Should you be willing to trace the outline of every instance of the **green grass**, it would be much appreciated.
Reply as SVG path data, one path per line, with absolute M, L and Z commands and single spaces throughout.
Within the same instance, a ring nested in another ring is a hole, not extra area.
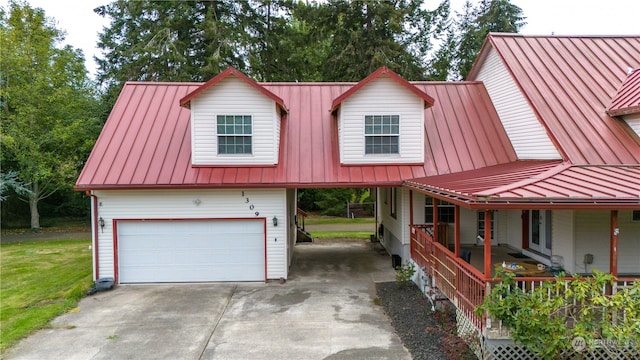
M 333 231 L 312 231 L 311 234 L 313 238 L 355 238 L 370 239 L 371 232 L 346 231 L 341 232 Z
M 305 225 L 329 224 L 345 224 L 366 223 L 375 223 L 375 218 L 356 218 L 352 219 L 346 218 L 305 218 Z
M 92 254 L 89 239 L 80 241 L 64 241 L 3 244 L 0 250 L 0 350 L 5 350 L 19 340 L 36 330 L 44 328 L 55 317 L 76 307 L 78 302 L 92 285 Z

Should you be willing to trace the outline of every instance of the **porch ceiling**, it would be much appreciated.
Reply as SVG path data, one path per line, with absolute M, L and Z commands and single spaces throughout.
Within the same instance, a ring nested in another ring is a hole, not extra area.
M 640 209 L 640 165 L 575 165 L 554 161 L 518 161 L 510 163 L 487 167 L 480 169 L 438 176 L 427 177 L 405 181 L 404 185 L 415 190 L 468 208 L 481 209 Z

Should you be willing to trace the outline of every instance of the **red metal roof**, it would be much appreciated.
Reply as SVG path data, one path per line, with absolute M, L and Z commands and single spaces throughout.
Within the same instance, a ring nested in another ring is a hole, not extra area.
M 618 116 L 636 113 L 640 112 L 640 68 L 631 71 L 619 89 L 612 101 L 607 111 L 610 116 Z
M 606 109 L 627 75 L 628 68 L 640 68 L 640 36 L 532 36 L 492 33 L 488 38 L 468 78 L 473 79 L 487 55 L 489 48 L 494 47 L 554 142 L 566 154 L 568 161 L 577 164 L 640 164 L 640 140 L 622 121 L 612 118 L 606 113 Z
M 241 72 L 232 67 L 227 67 L 224 71 L 214 77 L 181 99 L 180 100 L 180 106 L 190 108 L 190 101 L 205 90 L 217 84 L 221 81 L 229 76 L 234 76 L 248 84 L 262 93 L 269 98 L 275 101 L 280 108 L 282 113 L 286 113 L 287 109 L 283 100 L 263 87 L 258 83 Z
M 225 167 L 192 167 L 191 162 L 190 111 L 179 104 L 188 96 L 204 86 L 200 83 L 131 83 L 125 85 L 112 111 L 76 184 L 76 189 L 195 188 L 243 187 L 346 187 L 400 185 L 403 180 L 482 168 L 488 166 L 515 161 L 516 156 L 483 85 L 478 82 L 416 82 L 411 85 L 435 98 L 437 105 L 425 110 L 425 163 L 420 165 L 341 165 L 339 159 L 337 123 L 330 111 L 334 100 L 354 87 L 355 83 L 262 83 L 258 85 L 287 104 L 289 112 L 282 120 L 280 151 L 280 160 L 277 166 Z
M 603 207 L 640 209 L 640 166 L 608 165 L 574 165 L 552 161 L 519 161 L 507 164 L 502 164 L 481 169 L 406 181 L 405 186 L 472 208 L 554 208 L 578 208 Z
M 415 95 L 424 100 L 425 109 L 433 105 L 435 103 L 433 98 L 385 66 L 382 66 L 367 77 L 359 82 L 344 93 L 337 97 L 333 102 L 331 108 L 331 112 L 335 111 L 343 101 L 354 94 L 363 87 L 378 78 L 383 77 L 388 77 L 415 94 Z

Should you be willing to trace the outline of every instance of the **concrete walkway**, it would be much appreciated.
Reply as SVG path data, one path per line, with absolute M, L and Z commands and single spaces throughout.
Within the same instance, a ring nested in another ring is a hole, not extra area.
M 364 359 L 411 359 L 410 355 L 394 332 L 381 306 L 375 304 L 374 281 L 393 281 L 394 275 L 389 256 L 375 244 L 364 242 L 320 243 L 297 245 L 290 279 L 284 284 L 276 283 L 163 284 L 118 286 L 115 290 L 97 294 L 82 300 L 78 309 L 53 321 L 51 327 L 26 338 L 5 354 L 5 359 Z

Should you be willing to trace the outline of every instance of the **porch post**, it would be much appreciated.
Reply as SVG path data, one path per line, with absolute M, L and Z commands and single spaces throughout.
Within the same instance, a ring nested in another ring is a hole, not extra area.
M 413 194 L 412 190 L 409 190 L 409 225 L 412 226 L 414 225 L 414 221 L 413 216 L 414 216 L 413 212 Z
M 492 210 L 487 209 L 484 213 L 484 274 L 486 279 L 491 278 L 492 267 L 491 260 L 491 219 Z
M 432 218 L 433 226 L 433 235 L 434 239 L 432 239 L 436 242 L 439 242 L 438 220 L 439 219 L 438 212 L 438 199 L 434 198 L 433 199 L 432 203 L 433 209 L 433 220 Z
M 455 205 L 454 208 L 454 252 L 456 257 L 460 257 L 460 209 L 459 205 Z
M 610 217 L 611 222 L 610 229 L 610 273 L 614 276 L 618 277 L 618 238 L 619 234 L 618 215 L 618 210 L 612 210 Z

